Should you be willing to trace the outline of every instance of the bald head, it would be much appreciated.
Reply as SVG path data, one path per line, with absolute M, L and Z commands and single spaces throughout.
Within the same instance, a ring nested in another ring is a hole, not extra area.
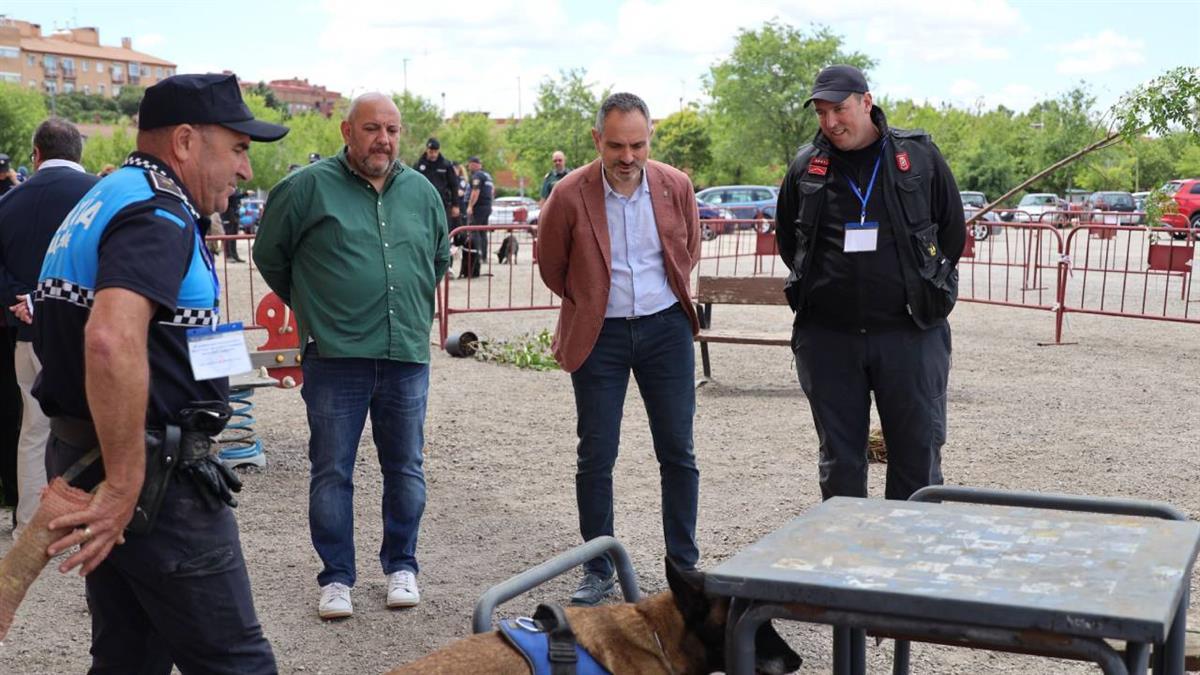
M 359 96 L 352 101 L 345 120 L 341 124 L 341 130 L 347 149 L 347 159 L 354 169 L 380 189 L 398 154 L 398 137 L 402 128 L 400 112 L 391 98 L 379 92 L 370 92 Z

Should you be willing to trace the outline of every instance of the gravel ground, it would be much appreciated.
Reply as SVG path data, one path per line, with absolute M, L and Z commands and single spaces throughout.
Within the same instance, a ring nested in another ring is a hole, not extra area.
M 574 410 L 569 378 L 561 372 L 531 372 L 437 354 L 433 355 L 426 452 L 428 499 L 419 548 L 423 602 L 412 610 L 390 611 L 384 607 L 385 582 L 376 560 L 380 533 L 381 481 L 368 432 L 363 437 L 356 475 L 356 525 L 359 578 L 354 618 L 326 624 L 316 617 L 318 561 L 307 536 L 307 433 L 302 402 L 297 390 L 260 390 L 255 397 L 257 426 L 270 460 L 265 470 L 246 470 L 238 517 L 259 615 L 284 673 L 381 673 L 469 633 L 472 605 L 485 588 L 577 544 L 573 486 Z M 1194 325 L 1082 316 L 1072 317 L 1065 336 L 1076 344 L 1048 348 L 1036 344 L 1053 338 L 1053 316 L 1045 312 L 962 303 L 952 317 L 955 350 L 949 397 L 949 440 L 944 450 L 944 472 L 950 484 L 1164 500 L 1200 518 L 1200 429 L 1193 410 L 1200 394 L 1200 333 Z M 713 566 L 818 502 L 815 432 L 786 348 L 713 345 L 714 382 L 698 390 L 695 444 L 701 473 L 699 536 L 703 567 Z M 33 587 L 0 654 L 1 673 L 73 673 L 86 671 L 89 625 L 81 579 L 47 570 Z M 634 386 L 627 401 L 622 459 L 616 469 L 617 536 L 627 545 L 646 592 L 664 589 L 658 482 L 644 411 Z M 1090 665 L 916 644 L 912 670 L 917 673 L 1096 672 Z M 451 330 L 471 330 L 486 338 L 502 338 L 553 327 L 552 311 L 455 316 Z M 828 628 L 785 623 L 780 629 L 805 660 L 804 673 L 830 672 Z M 713 324 L 782 330 L 790 320 L 785 308 L 717 307 Z M 529 613 L 538 599 L 566 600 L 574 577 L 557 580 L 507 606 L 515 613 Z M 891 643 L 868 647 L 869 668 L 876 673 L 889 669 Z M 884 472 L 875 465 L 870 481 L 872 495 L 882 495 Z M 6 526 L 0 533 L 0 554 L 9 548 Z

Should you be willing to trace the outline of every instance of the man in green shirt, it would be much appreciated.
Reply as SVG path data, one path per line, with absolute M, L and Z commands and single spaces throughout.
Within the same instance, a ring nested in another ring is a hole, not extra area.
M 317 577 L 322 590 L 317 613 L 325 619 L 352 615 L 350 592 L 356 580 L 353 533 L 353 473 L 356 452 L 368 412 L 384 479 L 383 506 L 384 531 L 380 559 L 388 581 L 388 607 L 409 607 L 418 603 L 416 544 L 425 498 L 422 449 L 429 378 L 430 338 L 436 284 L 451 264 L 442 199 L 425 177 L 397 161 L 401 116 L 391 98 L 373 92 L 354 99 L 340 128 L 346 145 L 340 153 L 292 172 L 271 190 L 252 253 L 265 281 L 296 313 L 303 347 L 303 392 L 310 431 L 310 534 L 324 567 Z
M 555 185 L 572 170 L 566 166 L 565 154 L 560 150 L 555 150 L 552 155 L 553 168 L 544 177 L 541 188 L 539 205 L 543 205 L 548 198 Z

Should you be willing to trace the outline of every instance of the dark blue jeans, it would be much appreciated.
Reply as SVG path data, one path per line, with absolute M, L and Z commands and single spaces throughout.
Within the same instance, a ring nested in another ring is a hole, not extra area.
M 324 566 L 317 579 L 321 586 L 338 581 L 352 587 L 356 580 L 353 511 L 353 474 L 357 450 L 368 412 L 371 416 L 373 436 L 383 477 L 383 540 L 380 550 L 380 561 L 385 575 L 402 570 L 419 572 L 415 555 L 419 527 L 427 496 L 423 468 L 424 425 L 429 379 L 429 364 L 405 363 L 383 359 L 321 358 L 311 344 L 303 361 L 304 385 L 301 392 L 305 401 L 310 431 L 309 457 L 311 464 L 309 506 L 309 523 L 313 544 Z
M 699 481 L 693 448 L 693 422 L 695 407 L 693 335 L 689 318 L 679 305 L 657 314 L 633 320 L 606 319 L 593 350 L 580 369 L 571 374 L 577 411 L 578 452 L 576 490 L 581 535 L 585 541 L 604 535 L 614 535 L 612 472 L 618 453 L 623 406 L 631 371 L 636 379 L 646 409 L 660 473 L 663 529 L 668 556 L 685 569 L 695 568 L 699 555 L 695 537 Z M 612 574 L 612 562 L 603 556 L 586 563 L 585 570 L 607 577 Z
M 126 543 L 113 548 L 107 559 L 86 577 L 86 597 L 92 620 L 91 675 L 121 674 L 168 675 L 174 662 L 181 673 L 264 674 L 277 672 L 273 654 L 257 620 L 233 511 L 224 505 L 211 511 L 191 480 L 177 474 L 171 478 L 153 529 L 145 534 L 126 533 Z M 47 445 L 47 469 L 51 476 L 60 475 L 86 452 L 51 436 Z M 76 481 L 86 488 L 99 481 L 98 463 Z

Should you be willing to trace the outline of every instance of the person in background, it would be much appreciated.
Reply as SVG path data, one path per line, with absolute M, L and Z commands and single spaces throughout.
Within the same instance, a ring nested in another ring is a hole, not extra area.
M 480 158 L 472 155 L 468 160 L 470 194 L 466 211 L 469 225 L 487 226 L 490 217 L 494 193 L 494 182 L 492 176 L 484 170 Z M 488 246 L 488 233 L 484 231 L 470 231 L 466 236 L 459 278 L 472 278 L 480 276 L 482 261 L 487 256 Z
M 17 326 L 15 357 L 15 370 L 22 400 L 17 472 L 19 499 L 13 536 L 17 538 L 33 517 L 46 484 L 45 449 L 49 434 L 49 421 L 32 395 L 33 386 L 41 370 L 41 363 L 33 348 L 34 332 L 28 312 L 46 250 L 59 226 L 68 214 L 99 179 L 89 173 L 79 164 L 84 141 L 77 128 L 68 120 L 52 117 L 39 124 L 33 135 L 33 159 L 36 174 L 0 200 L 0 305 L 8 310 L 9 324 Z
M 555 150 L 552 155 L 552 169 L 545 174 L 541 188 L 539 206 L 544 205 L 545 200 L 549 198 L 551 192 L 556 184 L 572 170 L 566 166 L 565 154 L 560 150 Z

